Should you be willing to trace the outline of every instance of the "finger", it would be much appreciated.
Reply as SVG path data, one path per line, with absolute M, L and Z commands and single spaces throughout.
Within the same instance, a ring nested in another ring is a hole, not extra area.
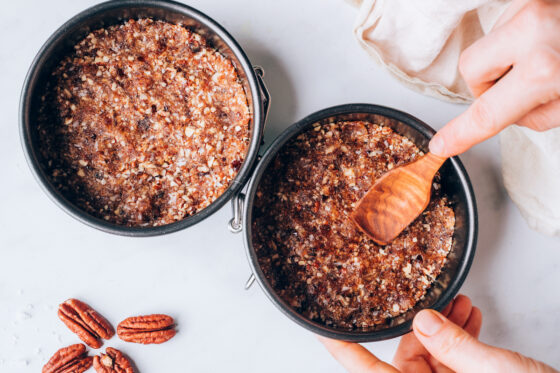
M 433 358 L 425 347 L 420 342 L 416 337 L 413 332 L 411 332 L 402 337 L 393 360 L 393 365 L 403 373 L 421 373 L 425 372 L 429 373 L 436 371 L 439 373 L 452 373 L 453 371 L 443 365 Z
M 318 338 L 337 361 L 350 373 L 398 373 L 399 371 L 392 366 L 380 360 L 372 354 L 365 348 L 358 344 L 335 340 L 322 337 L 318 337 Z
M 423 310 L 418 313 L 413 322 L 414 333 L 418 339 L 426 348 L 431 353 L 433 357 L 446 366 L 456 371 L 482 371 L 490 354 L 494 349 L 478 341 L 471 335 L 461 328 L 445 318 L 435 310 Z
M 470 299 L 466 296 L 462 295 L 458 295 L 455 300 L 453 307 L 447 318 L 458 326 L 463 327 L 466 323 L 471 313 L 472 308 L 472 304 Z
M 414 333 L 410 332 L 402 337 L 394 357 L 393 360 L 393 365 L 403 373 L 412 372 L 431 372 L 431 368 L 427 361 L 429 354 L 422 344 L 419 342 Z
M 548 372 L 556 372 L 553 368 L 546 365 L 510 351 L 486 345 L 475 338 L 464 330 L 448 320 L 435 310 L 423 310 L 418 313 L 413 322 L 414 332 L 418 339 L 438 362 L 455 371 L 463 372 L 494 371 L 501 371 L 514 373 L 531 371 Z
M 455 371 L 442 364 L 441 362 L 437 361 L 434 357 L 430 355 L 430 360 L 429 364 L 431 365 L 432 369 L 433 370 L 429 373 L 433 372 L 442 373 L 455 373 Z
M 473 307 L 470 315 L 463 329 L 468 333 L 474 337 L 478 339 L 480 332 L 482 324 L 482 313 L 478 307 Z
M 464 295 L 460 294 L 453 300 L 453 306 L 448 315 L 441 313 L 451 321 L 457 325 L 464 328 L 464 325 L 467 323 L 472 310 L 472 304 L 470 298 Z M 430 365 L 435 368 L 438 373 L 445 372 L 454 372 L 442 364 L 432 357 L 429 360 Z
M 508 21 L 523 8 L 530 0 L 515 0 L 511 2 L 511 3 L 504 12 L 499 18 L 494 26 L 494 29 L 502 25 Z
M 500 24 L 495 26 L 489 34 L 479 39 L 461 53 L 459 68 L 464 79 L 474 96 L 478 97 L 493 85 L 501 77 L 509 71 L 511 67 L 521 59 L 526 58 L 527 52 L 537 39 L 534 35 L 531 14 L 522 11 L 528 1 L 518 1 L 512 5 L 500 19 Z
M 524 44 L 523 40 L 519 41 L 520 37 L 520 30 L 507 24 L 498 28 L 475 42 L 461 53 L 459 64 L 459 69 L 463 78 L 471 91 L 474 97 L 478 97 L 496 83 L 496 80 L 505 74 L 517 60 L 517 56 L 518 50 L 516 46 L 517 43 Z
M 543 131 L 560 126 L 560 100 L 557 99 L 542 105 L 534 109 L 517 122 L 517 124 L 523 126 L 539 131 Z
M 427 360 L 420 356 L 416 356 L 405 360 L 401 360 L 395 361 L 395 365 L 401 373 L 430 373 L 433 371 L 430 365 Z
M 519 120 L 530 111 L 539 106 L 550 101 L 557 99 L 560 94 L 560 54 L 552 49 L 542 48 L 533 52 L 528 59 L 521 62 L 480 97 L 462 114 L 445 125 L 434 137 L 430 143 L 430 151 L 439 156 L 451 156 L 462 152 L 494 135 L 507 126 Z
M 440 312 L 446 317 L 447 317 L 451 311 L 453 307 L 455 299 L 454 299 Z
M 399 369 L 402 373 L 411 372 L 431 372 L 432 364 L 430 362 L 430 355 L 423 345 L 417 339 L 413 332 L 411 332 L 402 337 L 393 360 L 393 365 Z M 441 312 L 445 317 L 452 311 L 456 299 L 452 299 L 451 301 Z M 442 368 L 440 365 L 438 368 Z

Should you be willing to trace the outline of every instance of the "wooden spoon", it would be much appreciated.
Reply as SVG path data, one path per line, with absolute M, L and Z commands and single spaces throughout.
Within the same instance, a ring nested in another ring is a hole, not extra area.
M 361 230 L 373 239 L 377 244 L 386 245 L 394 239 L 413 221 L 420 215 L 427 206 L 430 200 L 431 189 L 434 176 L 447 158 L 436 156 L 430 152 L 415 161 L 396 168 L 386 173 L 377 181 L 357 204 L 352 214 L 351 218 Z

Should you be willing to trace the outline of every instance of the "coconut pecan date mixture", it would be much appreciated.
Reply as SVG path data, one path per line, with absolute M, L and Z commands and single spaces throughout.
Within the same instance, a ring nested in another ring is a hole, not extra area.
M 178 221 L 207 207 L 227 189 L 244 161 L 249 144 L 251 115 L 244 91 L 233 63 L 210 46 L 202 36 L 180 25 L 145 18 L 94 31 L 76 45 L 73 52 L 60 62 L 47 86 L 39 118 L 38 131 L 46 170 L 52 182 L 70 201 L 93 215 L 114 223 L 131 226 L 156 226 Z
M 267 279 L 278 294 L 298 312 L 308 318 L 335 327 L 347 329 L 364 329 L 373 327 L 407 311 L 422 298 L 444 265 L 451 246 L 455 220 L 454 212 L 444 196 L 439 196 L 437 180 L 434 185 L 431 203 L 424 213 L 390 244 L 382 247 L 376 244 L 357 228 L 349 218 L 355 204 L 381 175 L 392 168 L 414 160 L 422 153 L 411 141 L 387 127 L 362 121 L 318 124 L 283 147 L 264 174 L 256 196 L 252 226 L 253 240 L 260 264 Z

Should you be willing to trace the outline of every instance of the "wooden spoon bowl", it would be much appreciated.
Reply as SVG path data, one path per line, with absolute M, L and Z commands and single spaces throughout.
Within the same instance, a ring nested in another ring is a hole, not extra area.
M 430 153 L 428 153 L 415 161 L 391 170 L 378 179 L 375 183 L 356 205 L 351 218 L 361 230 L 373 239 L 377 244 L 386 245 L 394 239 L 427 208 L 430 199 L 431 189 L 434 176 L 447 158 L 443 158 Z

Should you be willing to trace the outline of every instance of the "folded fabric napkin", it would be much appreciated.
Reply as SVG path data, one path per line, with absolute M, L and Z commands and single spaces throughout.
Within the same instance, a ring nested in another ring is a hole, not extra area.
M 359 42 L 372 57 L 404 84 L 425 94 L 452 102 L 469 103 L 473 98 L 458 70 L 458 63 L 461 52 L 476 40 L 488 33 L 509 4 L 510 0 L 348 0 L 359 8 L 354 31 Z M 560 154 L 560 129 L 539 133 L 516 126 L 509 126 L 500 136 L 504 184 L 510 196 L 532 228 L 550 235 L 560 235 Z

